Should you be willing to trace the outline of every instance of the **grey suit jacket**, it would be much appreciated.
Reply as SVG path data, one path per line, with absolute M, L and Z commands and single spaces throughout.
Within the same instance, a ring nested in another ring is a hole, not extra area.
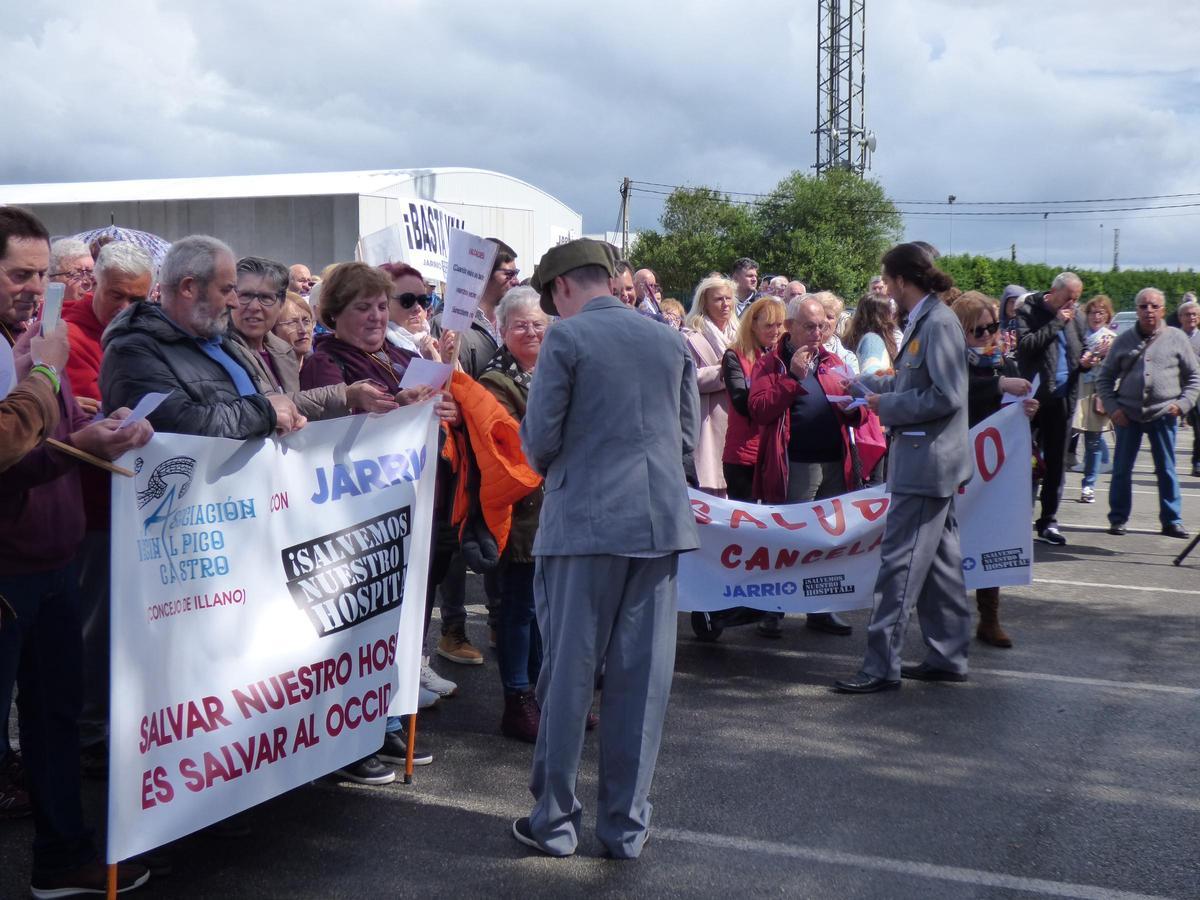
M 577 315 L 555 322 L 546 333 L 532 381 L 526 413 L 520 429 L 524 453 L 531 466 L 545 476 L 545 495 L 533 551 L 535 556 L 650 553 L 696 549 L 699 543 L 682 464 L 682 455 L 695 449 L 699 424 L 699 399 L 693 362 L 678 331 L 629 309 L 609 295 L 591 299 Z
M 864 376 L 861 381 L 881 394 L 878 413 L 881 423 L 893 429 L 888 461 L 887 484 L 892 492 L 935 497 L 950 497 L 972 476 L 973 466 L 968 444 L 968 380 L 964 336 L 957 318 L 935 295 L 926 297 L 897 356 L 894 377 Z

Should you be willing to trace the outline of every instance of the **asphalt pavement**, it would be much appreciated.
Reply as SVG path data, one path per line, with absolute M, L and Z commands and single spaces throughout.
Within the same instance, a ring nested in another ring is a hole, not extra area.
M 1134 513 L 1124 538 L 1104 533 L 1108 477 L 1101 478 L 1095 505 L 1078 504 L 1079 474 L 1071 474 L 1060 514 L 1066 547 L 1035 544 L 1034 585 L 1003 590 L 1000 613 L 1017 646 L 1008 651 L 972 644 L 970 682 L 960 685 L 905 683 L 899 692 L 853 697 L 831 693 L 831 682 L 854 672 L 861 658 L 866 611 L 849 615 L 855 634 L 838 638 L 806 630 L 801 617 L 787 617 L 783 639 L 768 642 L 748 627 L 727 630 L 715 645 L 695 641 L 686 615 L 681 615 L 675 683 L 654 787 L 652 837 L 640 861 L 604 860 L 594 833 L 596 736 L 589 736 L 580 785 L 586 831 L 576 857 L 552 860 L 527 851 L 508 834 L 512 818 L 527 813 L 530 747 L 499 736 L 501 693 L 492 652 L 484 666 L 466 667 L 438 660 L 434 667 L 460 684 L 460 694 L 420 717 L 419 735 L 437 758 L 408 785 L 366 788 L 324 779 L 247 812 L 250 836 L 234 839 L 193 836 L 170 847 L 173 871 L 138 893 L 147 897 L 651 897 L 958 898 L 1069 897 L 1081 898 L 1200 897 L 1200 785 L 1196 774 L 1200 741 L 1200 549 L 1180 568 L 1171 563 L 1186 543 L 1159 535 L 1154 474 L 1145 450 L 1135 473 Z M 0 898 L 27 896 L 31 823 L 0 822 Z M 1200 479 L 1189 477 L 1190 436 L 1181 431 L 1179 456 L 1186 525 L 1200 529 Z M 93 822 L 103 825 L 104 783 L 86 782 L 86 803 Z M 484 610 L 475 605 L 468 628 L 473 642 L 486 648 Z M 922 658 L 916 624 L 908 632 L 906 660 Z M 471 578 L 472 602 L 482 604 L 481 580 Z

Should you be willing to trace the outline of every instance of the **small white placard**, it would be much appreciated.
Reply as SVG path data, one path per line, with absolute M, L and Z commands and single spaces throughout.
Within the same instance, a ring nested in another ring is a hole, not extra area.
M 440 324 L 443 330 L 460 332 L 468 329 L 472 322 L 482 294 L 491 275 L 497 247 L 493 242 L 458 229 L 452 229 L 450 233 L 448 261 L 449 265 L 446 282 L 445 306 Z
M 425 385 L 441 390 L 450 376 L 452 364 L 438 363 L 419 357 L 414 357 L 409 363 L 400 382 L 400 388 L 403 390 Z
M 6 340 L 0 339 L 0 399 L 6 397 L 15 386 L 17 381 L 14 358 L 12 349 Z
M 143 420 L 155 410 L 172 392 L 150 392 L 142 397 L 128 416 L 118 426 L 118 431 Z

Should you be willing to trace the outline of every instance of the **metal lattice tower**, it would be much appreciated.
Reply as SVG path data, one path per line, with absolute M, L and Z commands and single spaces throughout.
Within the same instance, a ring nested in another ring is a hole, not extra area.
M 815 168 L 819 174 L 831 168 L 847 168 L 862 176 L 870 166 L 870 157 L 875 147 L 875 137 L 865 126 L 865 0 L 818 0 L 817 106 L 816 153 Z

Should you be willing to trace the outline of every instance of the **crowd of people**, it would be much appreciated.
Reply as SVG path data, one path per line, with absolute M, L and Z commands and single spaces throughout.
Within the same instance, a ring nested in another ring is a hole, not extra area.
M 0 328 L 14 355 L 17 383 L 0 405 L 0 615 L 0 816 L 35 816 L 33 894 L 46 897 L 102 886 L 104 873 L 82 814 L 80 772 L 104 774 L 107 763 L 109 523 L 108 474 L 66 453 L 65 445 L 109 461 L 151 439 L 154 430 L 235 439 L 285 435 L 316 421 L 431 402 L 443 428 L 424 626 L 441 610 L 435 653 L 448 665 L 480 665 L 486 656 L 466 635 L 466 572 L 483 574 L 489 636 L 505 701 L 497 716 L 503 736 L 534 744 L 534 813 L 514 823 L 515 838 L 552 856 L 573 853 L 580 819 L 574 786 L 584 731 L 599 728 L 605 775 L 598 831 L 613 856 L 637 856 L 649 822 L 648 795 L 674 659 L 674 577 L 678 554 L 697 545 L 684 483 L 717 496 L 768 504 L 807 502 L 886 482 L 893 495 L 862 670 L 835 687 L 848 694 L 894 689 L 902 678 L 964 681 L 970 630 L 952 498 L 973 471 L 965 432 L 1017 397 L 1034 429 L 1038 540 L 1065 544 L 1057 519 L 1076 438 L 1082 447 L 1080 502 L 1095 502 L 1099 475 L 1110 470 L 1109 532 L 1123 535 L 1131 512 L 1131 475 L 1143 436 L 1149 439 L 1158 481 L 1162 533 L 1185 538 L 1175 461 L 1175 430 L 1183 419 L 1200 435 L 1200 304 L 1187 298 L 1168 327 L 1163 293 L 1150 286 L 1137 293 L 1135 325 L 1114 334 L 1112 300 L 1096 294 L 1076 313 L 1085 285 L 1066 271 L 1041 292 L 1010 284 L 998 299 L 955 289 L 929 244 L 899 244 L 853 305 L 784 274 L 763 278 L 750 257 L 702 277 L 687 305 L 664 295 L 653 270 L 633 267 L 599 241 L 573 241 L 549 251 L 523 283 L 514 250 L 502 241 L 469 329 L 443 330 L 435 285 L 406 263 L 338 262 L 314 277 L 308 266 L 239 254 L 217 238 L 197 234 L 174 242 L 159 265 L 141 248 L 118 241 L 98 247 L 51 237 L 35 215 L 0 206 Z M 335 773 L 359 784 L 390 784 L 409 744 L 402 718 L 389 718 L 381 748 Z M 999 619 L 999 590 L 978 590 L 976 639 L 997 647 L 1013 646 Z M 448 388 L 400 388 L 405 369 L 418 356 L 455 367 Z M 476 485 L 490 454 L 502 457 L 512 503 L 489 506 Z M 930 656 L 918 666 L 901 666 L 899 648 L 912 606 L 918 607 Z M 456 694 L 458 685 L 421 659 L 421 708 Z M 38 309 L 48 281 L 66 285 L 62 324 L 42 334 Z M 807 614 L 806 627 L 845 637 L 852 626 L 829 612 Z M 146 422 L 118 427 L 143 396 L 167 394 Z M 521 445 L 468 443 L 500 426 L 520 429 Z M 122 889 L 144 883 L 148 869 L 136 860 L 118 870 Z M 777 640 L 784 631 L 782 614 L 767 614 L 756 625 L 761 637 Z M 14 688 L 22 753 L 7 746 Z M 1200 440 L 1196 440 L 1191 474 L 1200 476 Z M 604 681 L 599 717 L 593 712 L 594 690 Z M 429 764 L 433 755 L 418 746 L 414 763 Z

